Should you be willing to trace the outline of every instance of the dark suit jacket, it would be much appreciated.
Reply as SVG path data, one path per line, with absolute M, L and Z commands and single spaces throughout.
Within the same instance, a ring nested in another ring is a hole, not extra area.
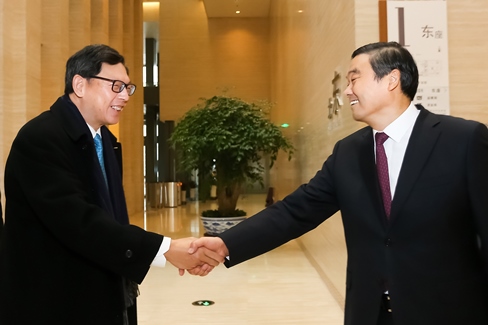
M 381 296 L 386 288 L 390 292 L 395 325 L 453 325 L 466 324 L 475 325 L 488 324 L 487 278 L 486 269 L 488 258 L 486 247 L 488 243 L 488 131 L 483 124 L 447 116 L 435 115 L 420 107 L 421 111 L 413 130 L 406 152 L 392 203 L 391 222 L 386 222 L 375 168 L 374 145 L 371 127 L 366 127 L 338 142 L 321 170 L 310 181 L 279 202 L 220 235 L 230 251 L 230 260 L 226 265 L 231 266 L 268 251 L 314 228 L 340 209 L 342 216 L 348 254 L 345 314 L 345 325 L 376 325 Z M 478 237 L 483 248 L 478 247 Z
M 98 162 L 91 133 L 76 107 L 67 97 L 61 97 L 50 109 L 26 124 L 19 132 L 13 143 L 5 170 L 6 220 L 0 251 L 0 324 L 122 324 L 122 313 L 124 306 L 122 291 L 122 277 L 141 283 L 164 237 L 129 225 L 121 179 L 121 168 L 117 161 L 120 157 L 113 148 L 120 147 L 107 128 L 102 127 L 102 136 L 104 143 L 104 153 L 110 192 L 106 188 Z
M 0 201 L 0 239 L 1 237 L 1 236 L 3 228 L 3 212 L 2 208 L 1 201 Z M 1 200 L 1 192 L 0 194 L 0 200 Z

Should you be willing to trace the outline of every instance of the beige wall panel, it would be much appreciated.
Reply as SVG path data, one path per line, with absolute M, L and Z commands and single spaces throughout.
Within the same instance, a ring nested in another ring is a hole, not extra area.
M 123 33 L 124 33 L 123 8 L 123 1 L 117 0 L 109 0 L 109 45 L 117 50 L 122 53 L 123 49 L 123 42 L 124 38 Z
M 91 44 L 109 44 L 109 0 L 91 0 Z
M 143 166 L 143 90 L 142 75 L 143 37 L 142 0 L 123 0 L 123 17 L 123 48 L 121 51 L 126 60 L 132 82 L 138 86 L 136 92 L 131 98 L 122 115 L 119 125 L 119 139 L 123 146 L 124 174 L 124 185 L 126 193 L 127 203 L 129 215 L 143 211 L 144 207 L 144 189 Z
M 27 120 L 30 120 L 44 110 L 41 106 L 41 31 L 39 27 L 41 24 L 41 2 L 39 1 L 26 0 L 26 13 L 25 22 L 26 26 L 24 43 L 26 51 L 24 55 L 26 67 L 25 71 L 26 85 L 24 102 Z
M 108 18 L 109 32 L 108 45 L 120 52 L 125 57 L 127 55 L 123 53 L 124 45 L 124 5 L 123 1 L 119 0 L 109 0 L 109 13 Z M 119 139 L 120 131 L 120 123 L 118 124 L 109 126 L 109 128 L 114 135 Z
M 15 3 L 5 0 L 3 3 L 3 18 L 1 22 L 3 26 L 4 32 L 2 36 L 3 42 L 3 60 L 1 63 L 3 67 L 3 73 L 2 77 L 4 86 L 2 100 L 4 115 L 4 119 L 2 125 L 2 132 L 4 135 L 2 146 L 3 146 L 4 163 L 7 158 L 11 143 L 20 128 L 25 122 L 27 118 L 24 98 L 26 90 L 25 65 L 25 53 L 26 49 L 24 45 L 26 28 L 25 23 L 25 1 L 20 3 Z M 3 178 L 3 172 L 1 176 Z
M 379 0 L 355 0 L 354 21 L 355 19 L 355 49 L 363 45 L 379 41 L 379 11 L 378 13 L 379 3 L 378 5 Z
M 69 39 L 70 51 L 70 55 L 75 53 L 91 43 L 91 4 L 90 0 L 69 0 L 69 5 L 70 11 L 69 15 L 70 21 L 70 25 L 69 30 L 70 34 Z
M 69 40 L 70 35 L 69 30 L 70 23 L 69 20 L 69 2 L 56 0 L 42 0 L 42 27 L 41 70 L 42 81 L 41 104 L 41 111 L 48 110 L 50 107 L 64 92 L 65 63 L 70 55 L 69 41 L 59 41 L 62 40 Z
M 3 187 L 3 173 L 6 160 L 13 140 L 21 126 L 29 119 L 38 114 L 41 106 L 41 49 L 40 34 L 41 12 L 40 1 L 0 1 L 2 12 L 2 35 L 1 60 L 2 69 L 0 78 L 2 79 L 2 98 L 0 99 L 1 121 L 2 126 L 1 131 L 2 137 L 0 145 L 2 158 L 1 162 L 0 179 Z
M 143 11 L 142 0 L 134 0 L 134 14 L 133 39 L 132 49 L 133 55 L 133 67 L 130 73 L 131 80 L 139 87 L 133 99 L 133 112 L 134 110 L 130 129 L 125 127 L 121 135 L 125 141 L 126 138 L 133 138 L 132 143 L 129 153 L 131 154 L 132 160 L 129 165 L 131 169 L 130 173 L 126 169 L 124 172 L 126 176 L 129 173 L 129 177 L 124 180 L 126 190 L 130 186 L 135 187 L 130 192 L 130 197 L 128 206 L 129 214 L 140 212 L 144 210 L 144 166 L 143 151 L 144 141 L 143 134 L 144 112 L 143 79 L 143 17 Z M 129 159 L 126 154 L 123 159 Z
M 328 120 L 328 104 L 333 92 L 332 80 L 336 72 L 340 74 L 338 85 L 342 93 L 346 86 L 345 76 L 349 65 L 351 53 L 357 46 L 378 40 L 377 2 L 363 0 L 329 1 L 312 0 L 300 2 L 289 0 L 273 2 L 272 11 L 271 39 L 273 63 L 271 80 L 273 101 L 277 103 L 272 118 L 279 124 L 286 122 L 291 126 L 286 132 L 294 141 L 297 148 L 296 156 L 291 163 L 282 156 L 276 166 L 271 171 L 272 184 L 276 189 L 276 196 L 280 199 L 292 191 L 300 184 L 308 181 L 321 167 L 326 158 L 331 154 L 334 143 L 364 125 L 353 121 L 346 98 L 343 96 L 344 105 L 339 113 Z M 316 229 L 302 237 L 299 241 L 315 267 L 342 306 L 345 293 L 345 272 L 347 256 L 340 214 L 337 214 Z M 328 246 L 326 255 L 323 246 Z
M 10 147 L 5 144 L 7 138 L 5 132 L 4 124 L 6 113 L 5 114 L 4 95 L 4 89 L 5 85 L 4 80 L 4 65 L 3 63 L 5 58 L 4 49 L 4 40 L 5 36 L 4 23 L 3 24 L 5 12 L 4 5 L 5 0 L 0 0 L 0 64 L 0 131 L 0 191 L 2 194 L 0 200 L 3 210 L 5 206 L 4 184 L 3 184 L 5 164 L 6 159 L 8 153 L 6 149 Z
M 488 33 L 488 2 L 484 0 L 465 1 L 461 0 L 448 0 L 447 4 L 448 14 L 448 31 L 450 91 L 450 105 L 451 115 L 460 116 L 469 119 L 477 120 L 483 123 L 488 123 L 488 112 L 485 99 L 488 86 L 488 61 L 485 56 L 488 51 L 488 43 L 485 38 Z
M 138 85 L 139 89 L 137 96 L 134 99 L 134 110 L 136 115 L 134 118 L 137 123 L 133 124 L 137 127 L 127 135 L 134 137 L 135 142 L 132 153 L 136 160 L 133 164 L 134 176 L 132 176 L 133 182 L 137 185 L 137 189 L 135 190 L 136 198 L 132 205 L 135 208 L 128 207 L 136 212 L 143 211 L 144 207 L 144 164 L 143 153 L 144 141 L 143 134 L 144 112 L 143 79 L 143 56 L 144 46 L 143 9 L 142 0 L 135 0 L 134 5 L 134 44 L 133 48 L 134 52 L 134 69 L 131 75 L 134 81 L 134 83 Z
M 134 34 L 135 26 L 135 21 L 136 19 L 134 9 L 134 0 L 123 0 L 123 25 L 119 27 L 123 30 L 122 38 L 123 42 L 123 46 L 120 50 L 125 56 L 126 64 L 129 69 L 129 73 L 140 73 L 134 71 L 134 65 L 135 61 L 134 54 L 136 50 L 134 45 L 141 39 L 138 36 L 136 41 Z M 137 16 L 138 23 L 141 22 L 141 18 Z M 142 50 L 140 45 L 137 50 Z
M 228 95 L 240 97 L 247 100 L 269 99 L 269 41 L 268 20 L 263 18 L 247 19 L 239 19 L 221 18 L 207 19 L 202 2 L 190 0 L 173 1 L 163 0 L 160 6 L 160 74 L 159 78 L 161 107 L 160 112 L 161 120 L 177 120 L 189 109 L 198 103 L 200 97 L 209 97 L 221 93 L 228 88 Z

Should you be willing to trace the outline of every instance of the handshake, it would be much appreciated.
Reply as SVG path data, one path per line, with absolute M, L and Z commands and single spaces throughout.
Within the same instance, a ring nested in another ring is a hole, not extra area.
M 192 275 L 206 276 L 214 267 L 222 263 L 229 254 L 227 247 L 221 238 L 217 237 L 204 237 L 197 239 L 198 238 L 188 237 L 190 238 L 172 239 L 169 250 L 164 255 L 169 262 L 179 269 L 179 274 L 184 276 L 185 270 Z

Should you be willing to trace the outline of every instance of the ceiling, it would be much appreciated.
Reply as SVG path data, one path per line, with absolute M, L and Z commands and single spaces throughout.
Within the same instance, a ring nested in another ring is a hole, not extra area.
M 194 0 L 197 1 L 203 1 L 208 18 L 213 18 L 232 17 L 237 18 L 241 17 L 245 18 L 254 17 L 268 17 L 269 15 L 271 0 Z M 144 7 L 145 12 L 150 11 L 159 10 L 159 1 L 151 0 L 144 0 Z M 240 10 L 240 14 L 236 14 L 236 10 Z
M 203 0 L 208 19 L 209 18 L 213 18 L 232 17 L 236 18 L 263 17 L 269 17 L 270 5 L 271 0 Z M 238 9 L 240 12 L 238 15 L 236 12 Z
M 208 18 L 222 18 L 227 17 L 240 18 L 263 17 L 268 17 L 269 15 L 271 0 L 193 0 L 196 1 L 202 1 Z M 159 18 L 160 2 L 153 0 L 143 0 L 143 7 L 145 38 L 153 38 L 158 39 L 159 31 Z M 239 14 L 235 13 L 237 9 L 241 12 Z

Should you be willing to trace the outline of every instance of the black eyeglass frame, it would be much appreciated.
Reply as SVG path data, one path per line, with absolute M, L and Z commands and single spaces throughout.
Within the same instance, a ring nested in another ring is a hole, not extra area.
M 91 76 L 87 78 L 93 78 L 102 80 L 112 82 L 112 91 L 116 93 L 120 93 L 126 89 L 128 90 L 128 95 L 131 96 L 133 95 L 137 87 L 133 84 L 131 83 L 127 84 L 120 80 L 115 80 L 102 77 L 98 76 Z M 117 91 L 114 89 L 115 85 L 116 82 L 120 82 L 122 84 L 119 89 L 119 91 Z

